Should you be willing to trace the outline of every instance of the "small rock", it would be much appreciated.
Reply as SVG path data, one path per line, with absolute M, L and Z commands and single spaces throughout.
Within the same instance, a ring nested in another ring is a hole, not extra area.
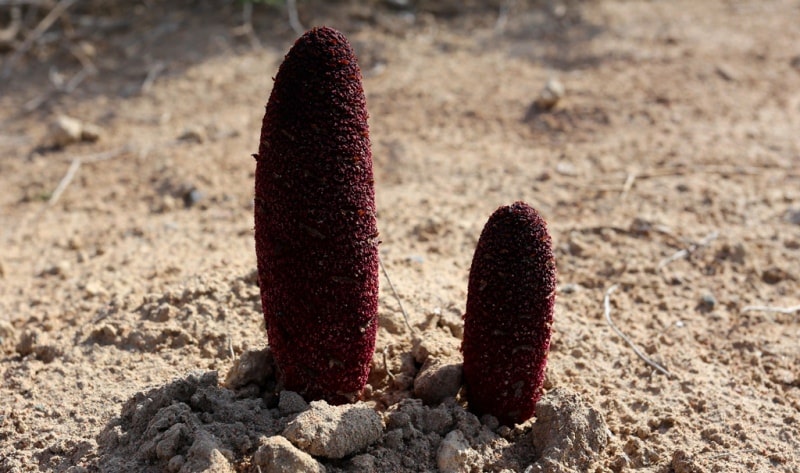
M 226 376 L 224 384 L 230 389 L 237 389 L 252 383 L 262 386 L 272 377 L 274 369 L 273 359 L 269 347 L 261 350 L 250 350 L 245 352 L 236 360 Z
M 178 140 L 187 142 L 200 144 L 204 142 L 206 137 L 205 131 L 200 127 L 188 127 L 178 136 Z
M 414 381 L 414 394 L 426 404 L 433 405 L 439 404 L 445 399 L 449 397 L 455 397 L 460 389 L 462 382 L 462 363 L 452 359 L 448 360 L 444 360 L 439 358 L 428 357 Z
M 762 275 L 762 279 L 765 283 L 770 284 L 776 284 L 781 282 L 785 280 L 794 280 L 793 276 L 785 270 L 781 268 L 773 266 L 774 267 L 770 267 L 763 271 Z
M 436 462 L 440 472 L 445 473 L 457 473 L 466 471 L 470 471 L 470 465 L 478 454 L 470 446 L 461 430 L 454 430 L 447 434 L 441 443 L 437 452 Z
M 29 355 L 33 353 L 37 342 L 39 337 L 39 333 L 34 330 L 27 330 L 21 335 L 16 347 L 16 351 L 20 356 L 24 357 Z
M 62 148 L 74 143 L 81 142 L 95 142 L 99 140 L 103 131 L 98 127 L 64 115 L 59 115 L 52 124 L 48 135 L 45 141 L 47 147 Z
M 556 164 L 556 169 L 555 169 L 558 174 L 570 177 L 575 177 L 579 175 L 577 167 L 573 164 L 565 161 L 561 161 Z
M 183 198 L 183 203 L 186 208 L 191 208 L 202 200 L 205 196 L 204 192 L 203 192 L 196 188 L 190 188 L 184 193 Z
M 380 439 L 383 432 L 383 425 L 380 416 L 371 408 L 361 402 L 354 404 L 338 406 L 331 406 L 324 401 L 315 401 L 310 404 L 310 409 L 298 415 L 296 419 L 288 424 L 283 435 L 299 448 L 313 455 L 328 458 L 339 459 L 363 449 Z
M 67 278 L 70 275 L 71 265 L 67 260 L 63 260 L 47 268 L 40 273 L 40 276 L 44 276 L 48 275 L 57 276 L 63 279 Z
M 565 89 L 562 83 L 555 78 L 551 78 L 545 85 L 534 103 L 539 110 L 550 110 L 556 106 L 565 93 Z
M 292 473 L 296 472 L 323 473 L 326 471 L 325 467 L 308 454 L 298 449 L 285 438 L 281 436 L 274 436 L 261 439 L 260 445 L 253 458 L 254 464 L 264 473 Z
M 717 302 L 713 294 L 708 293 L 701 296 L 701 297 L 698 303 L 697 308 L 700 312 L 709 312 L 715 308 Z
M 6 272 L 3 264 L 1 260 L 0 263 L 0 278 L 2 278 L 5 276 Z
M 107 295 L 107 292 L 103 286 L 97 281 L 91 280 L 86 283 L 84 287 L 84 291 L 88 297 L 102 297 Z
M 715 71 L 722 79 L 729 82 L 733 82 L 737 81 L 738 75 L 730 66 L 724 64 L 720 64 L 716 66 Z
M 560 287 L 558 292 L 562 294 L 573 294 L 581 290 L 582 288 L 583 287 L 579 285 L 581 284 L 573 283 L 567 283 Z
M 278 408 L 282 416 L 285 416 L 302 412 L 308 409 L 309 407 L 308 403 L 296 392 L 284 390 L 280 392 L 279 397 Z

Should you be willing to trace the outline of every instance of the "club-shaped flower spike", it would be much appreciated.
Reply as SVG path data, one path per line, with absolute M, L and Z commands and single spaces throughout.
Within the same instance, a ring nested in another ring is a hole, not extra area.
M 374 184 L 366 105 L 360 70 L 352 48 L 343 34 L 329 27 L 311 29 L 298 39 L 286 56 L 276 76 L 263 121 L 255 175 L 255 237 L 260 290 L 269 343 L 284 387 L 301 393 L 307 400 L 324 399 L 333 403 L 344 403 L 356 398 L 366 383 L 374 350 L 377 327 L 378 267 L 378 236 L 374 198 Z
M 556 269 L 551 240 L 545 222 L 536 210 L 521 201 L 495 211 L 485 226 L 479 239 L 470 270 L 462 349 L 464 360 L 463 372 L 469 408 L 478 415 L 491 414 L 506 426 L 523 422 L 534 415 L 536 402 L 540 399 L 550 342 L 556 287 Z

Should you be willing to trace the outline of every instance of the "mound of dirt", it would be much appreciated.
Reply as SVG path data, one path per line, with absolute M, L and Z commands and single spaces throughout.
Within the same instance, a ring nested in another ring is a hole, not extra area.
M 512 428 L 502 426 L 490 415 L 479 420 L 452 396 L 434 405 L 424 405 L 420 400 L 409 397 L 385 410 L 377 400 L 332 407 L 322 400 L 306 404 L 298 394 L 288 391 L 276 392 L 268 350 L 244 352 L 228 374 L 226 385 L 220 385 L 216 371 L 191 373 L 162 387 L 137 393 L 126 402 L 119 417 L 115 418 L 98 437 L 99 453 L 97 465 L 104 472 L 145 471 L 192 472 L 258 471 L 267 472 L 302 471 L 359 472 L 441 471 L 446 472 L 483 471 L 530 471 L 555 473 L 587 471 L 608 443 L 608 429 L 600 412 L 584 400 L 581 395 L 564 388 L 550 390 L 537 405 L 537 419 Z

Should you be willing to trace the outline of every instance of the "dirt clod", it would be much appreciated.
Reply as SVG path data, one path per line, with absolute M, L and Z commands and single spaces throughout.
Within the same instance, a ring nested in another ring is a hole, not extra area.
M 296 419 L 290 422 L 282 434 L 302 450 L 316 456 L 335 459 L 344 457 L 362 450 L 376 441 L 381 437 L 383 430 L 383 425 L 380 417 L 374 410 L 363 403 L 357 403 L 352 405 L 332 406 L 323 401 L 315 401 L 310 404 L 310 409 L 298 415 Z

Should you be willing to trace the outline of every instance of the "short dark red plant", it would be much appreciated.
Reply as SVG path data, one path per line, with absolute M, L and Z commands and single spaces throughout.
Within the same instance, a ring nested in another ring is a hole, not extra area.
M 353 400 L 365 386 L 374 349 L 377 329 L 378 247 L 373 174 L 366 105 L 359 66 L 350 44 L 340 32 L 323 26 L 311 30 L 298 39 L 286 56 L 276 76 L 263 121 L 256 167 L 255 210 L 255 239 L 261 297 L 269 341 L 284 387 L 301 393 L 307 400 L 324 399 L 335 404 Z
M 521 423 L 533 416 L 536 403 L 540 399 L 551 335 L 556 286 L 556 269 L 551 240 L 545 222 L 536 210 L 521 201 L 495 211 L 485 226 L 479 239 L 470 270 L 462 350 L 464 357 L 463 373 L 470 410 L 479 415 L 490 414 L 506 425 Z

